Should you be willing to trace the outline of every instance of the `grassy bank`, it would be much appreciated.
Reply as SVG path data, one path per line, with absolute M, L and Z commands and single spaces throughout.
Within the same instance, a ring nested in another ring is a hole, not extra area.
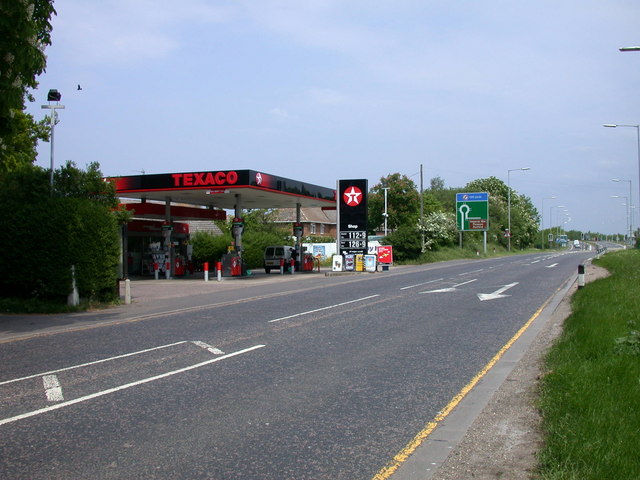
M 608 269 L 612 275 L 587 285 L 576 293 L 572 300 L 573 314 L 566 320 L 563 334 L 546 358 L 546 372 L 541 387 L 541 406 L 546 444 L 539 454 L 541 479 L 640 479 L 640 333 L 640 251 L 632 250 L 608 254 L 595 263 Z

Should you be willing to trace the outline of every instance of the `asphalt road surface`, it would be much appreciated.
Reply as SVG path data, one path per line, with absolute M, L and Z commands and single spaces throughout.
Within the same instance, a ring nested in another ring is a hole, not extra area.
M 298 275 L 278 282 L 278 276 L 205 296 L 183 294 L 163 303 L 155 315 L 127 319 L 97 328 L 85 328 L 0 343 L 0 478 L 13 479 L 315 479 L 371 479 L 447 405 L 592 253 L 568 252 L 396 268 L 388 272 L 344 276 Z

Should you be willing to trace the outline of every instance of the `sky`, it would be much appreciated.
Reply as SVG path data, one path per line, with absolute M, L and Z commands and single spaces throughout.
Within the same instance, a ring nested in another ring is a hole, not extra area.
M 69 159 L 81 168 L 98 161 L 104 175 L 113 176 L 177 172 L 252 169 L 335 189 L 336 179 L 367 178 L 370 188 L 390 173 L 402 173 L 419 185 L 421 164 L 425 187 L 433 177 L 443 178 L 446 187 L 464 187 L 470 180 L 495 176 L 530 199 L 543 216 L 544 227 L 562 224 L 566 229 L 621 234 L 627 230 L 627 204 L 632 206 L 634 228 L 640 224 L 638 128 L 603 128 L 603 124 L 640 124 L 640 52 L 619 52 L 620 47 L 640 45 L 640 3 L 636 0 L 538 0 L 530 3 L 507 0 L 256 0 L 56 0 L 51 46 L 47 48 L 47 69 L 27 111 L 43 119 L 47 91 L 56 88 L 62 95 L 54 147 L 55 168 Z M 50 145 L 40 144 L 37 165 L 50 167 Z

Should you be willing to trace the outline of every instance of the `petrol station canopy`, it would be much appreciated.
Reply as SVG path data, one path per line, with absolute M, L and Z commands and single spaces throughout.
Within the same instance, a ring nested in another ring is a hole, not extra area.
M 157 174 L 147 174 L 131 176 L 113 177 L 108 179 L 115 182 L 117 196 L 121 198 L 138 199 L 143 202 L 149 200 L 153 201 L 185 204 L 212 209 L 236 210 L 241 209 L 254 209 L 323 207 L 333 209 L 336 205 L 335 189 L 324 187 L 252 170 L 224 170 Z

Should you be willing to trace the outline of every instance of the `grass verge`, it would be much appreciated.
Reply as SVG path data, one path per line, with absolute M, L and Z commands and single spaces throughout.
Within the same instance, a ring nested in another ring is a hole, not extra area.
M 611 276 L 586 285 L 575 294 L 572 300 L 572 315 L 565 321 L 563 333 L 545 359 L 546 374 L 541 383 L 540 405 L 543 417 L 544 448 L 538 453 L 540 478 L 545 480 L 586 479 L 640 479 L 640 411 L 640 334 L 640 250 L 629 250 L 605 255 L 595 263 L 610 270 Z

